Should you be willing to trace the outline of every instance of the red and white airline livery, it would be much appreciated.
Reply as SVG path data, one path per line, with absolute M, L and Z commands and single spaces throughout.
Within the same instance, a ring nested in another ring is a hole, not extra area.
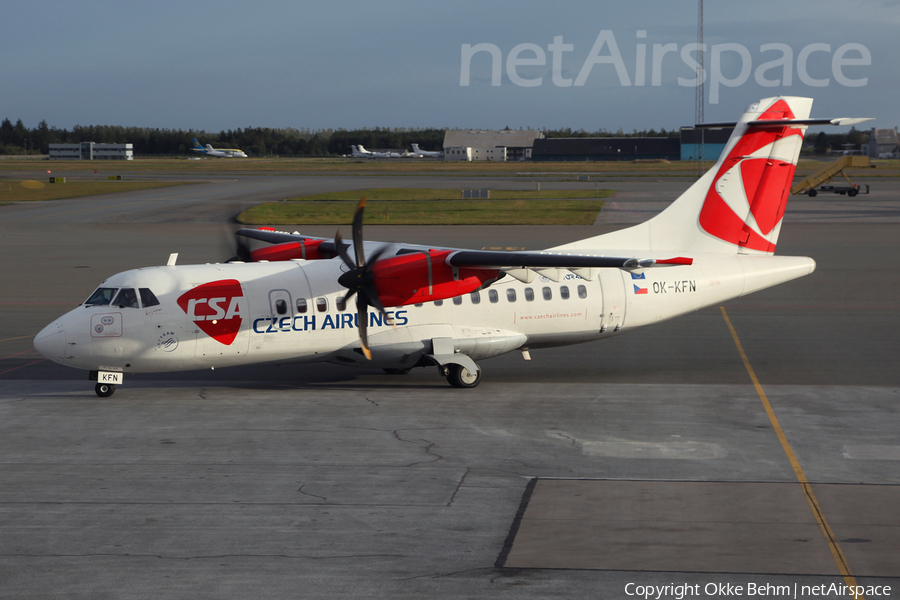
M 131 270 L 109 277 L 81 306 L 57 319 L 38 334 L 33 343 L 41 354 L 58 363 L 90 371 L 99 395 L 110 396 L 128 373 L 205 369 L 258 363 L 327 362 L 403 373 L 417 366 L 436 366 L 455 387 L 475 387 L 482 377 L 477 361 L 518 350 L 529 360 L 531 349 L 580 343 L 610 337 L 807 275 L 816 267 L 812 258 L 774 255 L 804 133 L 809 125 L 851 125 L 868 119 L 809 119 L 812 99 L 775 96 L 752 104 L 736 123 L 705 125 L 736 127 L 716 165 L 665 210 L 643 224 L 538 252 L 488 252 L 362 241 L 363 199 L 353 218 L 352 244 L 342 241 L 339 231 L 333 240 L 263 229 L 243 229 L 237 235 L 272 243 L 225 264 L 160 266 Z

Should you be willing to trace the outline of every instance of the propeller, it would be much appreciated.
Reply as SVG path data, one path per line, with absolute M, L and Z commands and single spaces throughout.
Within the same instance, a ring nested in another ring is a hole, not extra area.
M 356 261 L 351 260 L 341 236 L 340 229 L 336 234 L 334 240 L 337 252 L 349 270 L 338 278 L 338 282 L 349 290 L 345 297 L 345 303 L 356 294 L 356 302 L 360 337 L 362 350 L 367 359 L 371 360 L 372 356 L 368 344 L 367 332 L 368 316 L 368 308 L 372 306 L 384 315 L 386 322 L 391 323 L 374 285 L 374 276 L 372 270 L 374 265 L 388 247 L 384 246 L 375 251 L 366 262 L 363 244 L 362 225 L 366 198 L 363 197 L 356 208 L 352 224 L 352 239 Z

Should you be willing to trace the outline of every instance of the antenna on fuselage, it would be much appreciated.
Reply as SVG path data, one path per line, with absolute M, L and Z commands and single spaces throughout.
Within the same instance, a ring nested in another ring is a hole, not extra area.
M 168 259 L 167 266 L 175 266 L 177 261 L 178 253 L 171 253 Z

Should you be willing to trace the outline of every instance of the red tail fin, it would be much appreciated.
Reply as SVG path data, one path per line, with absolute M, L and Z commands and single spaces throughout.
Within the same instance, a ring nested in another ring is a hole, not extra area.
M 704 231 L 726 242 L 734 244 L 740 248 L 768 253 L 774 252 L 778 234 L 788 197 L 805 128 L 777 125 L 753 126 L 752 121 L 746 124 L 746 130 L 729 150 L 724 160 L 719 160 L 718 169 L 706 196 L 698 221 Z M 779 99 L 758 116 L 757 121 L 768 121 L 797 118 L 785 99 Z M 808 108 L 800 118 L 808 116 Z

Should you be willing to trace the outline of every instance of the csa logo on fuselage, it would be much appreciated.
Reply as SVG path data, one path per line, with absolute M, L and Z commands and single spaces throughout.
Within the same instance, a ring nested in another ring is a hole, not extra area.
M 177 303 L 191 320 L 205 333 L 222 344 L 229 345 L 233 343 L 240 329 L 246 309 L 242 289 L 239 281 L 231 279 L 206 283 L 194 288 L 178 297 Z

